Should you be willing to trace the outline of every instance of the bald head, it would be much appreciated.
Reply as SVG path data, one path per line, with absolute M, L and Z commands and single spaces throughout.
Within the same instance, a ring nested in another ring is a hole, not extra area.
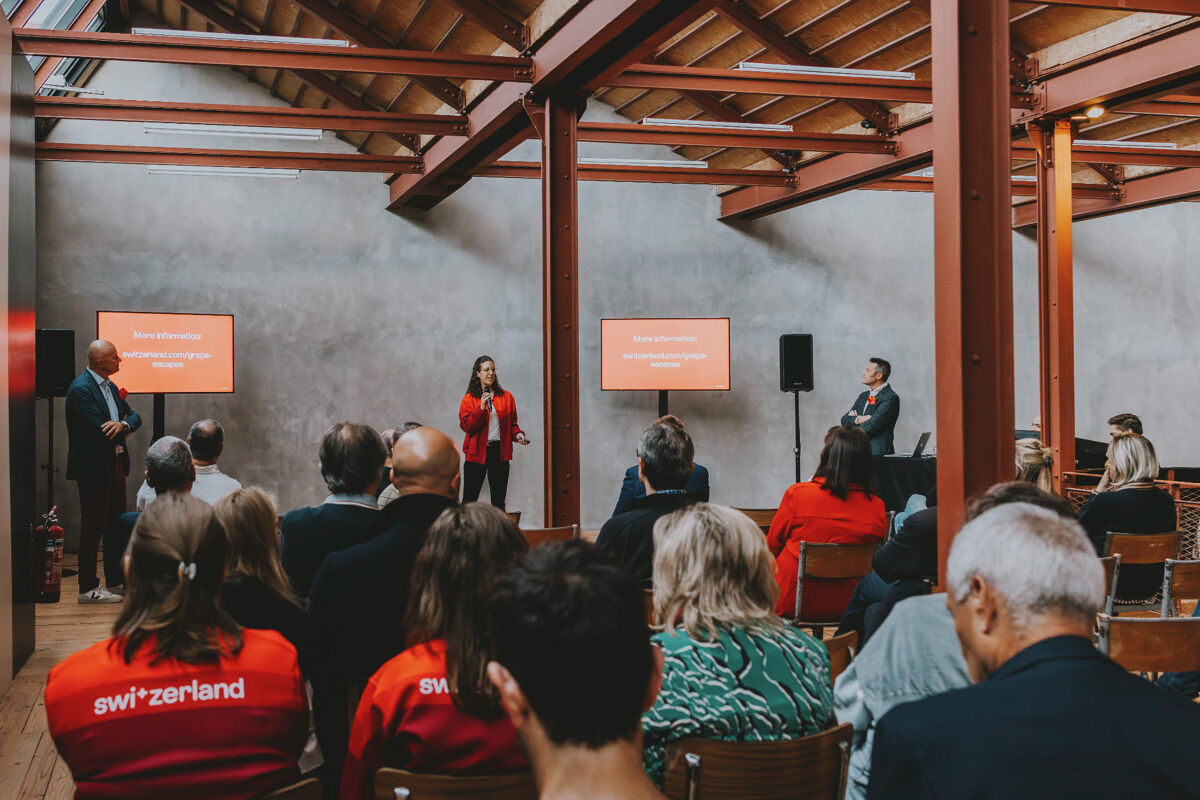
M 392 453 L 392 482 L 402 495 L 415 494 L 434 494 L 458 499 L 460 476 L 460 457 L 453 440 L 437 429 L 423 426 L 406 432 L 397 439 Z
M 95 340 L 88 346 L 88 367 L 105 379 L 119 371 L 119 365 L 122 360 L 117 352 L 116 347 L 110 342 L 106 340 Z

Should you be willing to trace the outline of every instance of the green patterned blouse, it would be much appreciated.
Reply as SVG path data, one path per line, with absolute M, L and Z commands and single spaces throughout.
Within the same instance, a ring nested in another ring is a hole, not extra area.
M 694 737 L 726 741 L 770 741 L 804 736 L 826 730 L 834 721 L 829 655 L 823 645 L 807 633 L 792 629 L 724 627 L 716 640 L 694 640 L 681 628 L 652 637 L 664 650 L 663 686 L 654 705 L 642 718 L 646 772 L 657 785 L 662 786 L 666 745 L 679 738 Z

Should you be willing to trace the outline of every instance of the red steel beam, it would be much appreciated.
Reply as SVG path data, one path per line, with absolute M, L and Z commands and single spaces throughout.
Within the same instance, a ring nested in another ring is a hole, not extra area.
M 1200 167 L 1200 150 L 1181 149 L 1169 150 L 1139 147 L 1132 142 L 1127 146 L 1096 146 L 1075 144 L 1072 148 L 1072 157 L 1074 161 L 1089 164 L 1114 164 L 1134 166 L 1156 166 L 1172 168 L 1193 168 Z M 1028 142 L 1017 142 L 1012 145 L 1012 158 L 1028 160 L 1035 155 L 1035 144 Z
M 530 46 L 530 34 L 527 26 L 505 11 L 484 0 L 445 0 L 446 3 L 457 10 L 464 16 L 489 33 L 512 47 L 519 52 L 524 52 Z
M 580 163 L 576 169 L 579 180 L 633 183 L 651 183 L 728 186 L 741 185 L 788 186 L 794 179 L 790 173 L 769 170 L 697 168 L 675 168 L 638 165 L 602 164 Z M 536 179 L 541 177 L 540 165 L 536 162 L 512 161 L 497 161 L 476 171 L 474 177 Z
M 1038 0 L 1039 3 L 1052 6 L 1061 6 L 1081 8 L 1179 15 L 1195 15 L 1200 14 L 1200 10 L 1194 0 Z
M 1097 218 L 1113 214 L 1187 200 L 1200 199 L 1200 170 L 1175 170 L 1126 181 L 1120 188 L 1119 198 L 1109 199 L 1075 199 L 1072 205 L 1074 219 L 1078 221 Z M 1036 205 L 1031 203 L 1014 207 L 1012 214 L 1014 229 L 1038 224 Z
M 899 176 L 861 187 L 864 190 L 891 191 L 933 192 L 933 178 L 924 176 Z M 1118 188 L 1099 184 L 1074 183 L 1072 187 L 1072 197 L 1079 199 L 1118 200 L 1122 194 Z M 1013 180 L 1011 184 L 1011 192 L 1013 197 L 1037 197 L 1037 182 Z
M 1189 25 L 1150 40 L 1131 44 L 1115 51 L 1102 53 L 1054 74 L 1035 88 L 1038 99 L 1034 107 L 1014 115 L 1014 122 L 1023 124 L 1042 118 L 1057 119 L 1077 113 L 1093 105 L 1115 107 L 1156 94 L 1161 94 L 1200 80 L 1200 67 L 1195 54 L 1200 51 L 1200 26 Z
M 1176 94 L 1163 96 L 1153 99 L 1125 104 L 1111 110 L 1118 114 L 1134 114 L 1191 117 L 1200 117 L 1200 97 Z
M 576 131 L 578 103 L 552 98 L 544 106 L 545 132 L 542 142 L 543 315 L 543 359 L 545 482 L 545 525 L 564 526 L 580 522 L 580 413 L 579 364 L 577 144 Z
M 817 76 L 697 67 L 678 67 L 667 65 L 637 64 L 607 82 L 610 87 L 660 89 L 676 91 L 687 90 L 775 96 L 787 96 L 903 102 L 928 103 L 933 99 L 929 81 L 914 81 L 886 78 L 843 76 Z
M 130 146 L 38 142 L 35 149 L 35 158 L 39 161 L 62 161 L 96 163 L 293 169 L 325 171 L 376 172 L 419 172 L 422 167 L 421 158 L 398 156 L 378 156 L 362 154 L 311 153 L 286 151 L 234 150 Z
M 707 10 L 705 2 L 692 3 L 681 0 L 607 0 L 586 5 L 538 48 L 534 57 L 535 77 L 530 91 L 515 84 L 503 84 L 492 91 L 469 114 L 472 133 L 467 137 L 442 137 L 424 153 L 426 170 L 422 176 L 400 176 L 390 184 L 389 210 L 405 207 L 430 208 L 466 182 L 473 170 L 492 161 L 526 138 L 529 121 L 521 102 L 527 91 L 546 96 L 550 91 L 579 90 L 642 57 L 643 51 L 667 39 Z
M 675 146 L 704 146 L 761 149 L 805 150 L 809 151 L 895 154 L 897 146 L 895 142 L 873 135 L 839 134 L 800 132 L 708 129 L 684 126 L 650 125 L 614 123 L 584 123 L 579 125 L 579 140 L 586 142 L 620 143 Z
M 447 135 L 465 135 L 469 129 L 466 116 L 368 111 L 205 104 L 176 102 L 137 101 L 83 97 L 58 97 L 36 96 L 34 104 L 34 118 L 77 119 L 122 122 L 152 122 L 294 128 L 381 133 Z
M 773 25 L 760 19 L 758 15 L 744 6 L 739 0 L 724 0 L 717 5 L 718 13 L 787 63 L 814 66 L 829 66 L 828 62 L 818 59 L 777 30 Z M 888 109 L 870 101 L 848 100 L 847 104 L 864 117 L 874 123 L 877 129 L 887 131 L 893 130 L 896 126 L 895 117 Z
M 841 154 L 818 160 L 795 171 L 797 181 L 794 188 L 745 187 L 722 197 L 720 218 L 724 220 L 757 218 L 787 208 L 825 198 L 872 184 L 895 175 L 929 166 L 933 157 L 933 129 L 931 124 L 923 124 L 900 132 L 894 137 L 899 149 L 898 155 Z
M 1011 78 L 1019 82 L 1029 79 L 1036 70 L 1036 64 L 1027 56 L 1013 47 L 1010 40 L 1009 69 Z M 921 10 L 927 15 L 931 15 L 930 0 L 910 0 L 911 5 Z M 1017 21 L 1017 19 L 1010 19 L 1010 25 Z
M 192 39 L 178 37 L 20 29 L 14 34 L 25 54 L 142 62 L 211 65 L 297 70 L 309 69 L 325 71 L 411 76 L 433 76 L 504 81 L 528 81 L 532 74 L 532 62 L 526 58 L 483 55 L 443 53 L 269 42 Z
M 345 38 L 360 47 L 380 49 L 393 49 L 392 44 L 367 26 L 357 22 L 341 9 L 336 8 L 323 0 L 293 0 L 301 9 L 326 24 Z M 442 77 L 423 75 L 411 76 L 413 82 L 439 100 L 461 111 L 465 106 L 464 94 L 459 87 Z
M 934 214 L 935 256 L 935 318 L 939 582 L 944 584 L 945 566 L 953 539 L 963 521 L 965 498 L 1014 475 L 1013 301 L 1010 215 L 1011 197 L 1008 148 L 1011 142 L 1008 69 L 1009 39 L 1008 3 L 971 0 L 932 0 L 933 37 L 935 172 Z
M 1072 124 L 1067 119 L 1030 131 L 1037 145 L 1038 276 L 1040 399 L 1043 442 L 1053 451 L 1052 474 L 1055 492 L 1064 493 L 1068 479 L 1063 475 L 1075 470 L 1075 420 L 1073 294 L 1072 179 Z

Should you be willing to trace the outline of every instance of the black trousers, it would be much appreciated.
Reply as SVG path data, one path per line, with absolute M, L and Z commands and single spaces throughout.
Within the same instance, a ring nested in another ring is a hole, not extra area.
M 117 521 L 126 509 L 126 476 L 121 458 L 115 454 L 114 476 L 110 481 L 101 483 L 79 483 L 80 511 L 80 527 L 78 569 L 79 593 L 83 594 L 99 585 L 97 573 L 98 552 L 102 540 L 104 545 L 104 562 L 105 582 L 108 587 L 124 584 L 123 559 L 125 541 Z
M 485 476 L 489 484 L 491 505 L 504 510 L 511 462 L 500 460 L 500 441 L 490 441 L 487 447 L 486 464 L 480 464 L 469 461 L 464 462 L 463 473 L 463 503 L 478 501 Z

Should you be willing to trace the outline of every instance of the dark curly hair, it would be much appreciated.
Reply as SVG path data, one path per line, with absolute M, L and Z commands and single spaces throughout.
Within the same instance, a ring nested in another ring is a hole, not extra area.
M 476 359 L 472 368 L 467 390 L 468 393 L 477 398 L 482 397 L 482 386 L 481 381 L 477 374 L 482 364 L 490 361 L 494 363 L 494 359 L 488 355 L 481 355 Z M 504 395 L 504 391 L 499 383 L 498 372 L 492 386 L 493 394 L 496 396 Z

